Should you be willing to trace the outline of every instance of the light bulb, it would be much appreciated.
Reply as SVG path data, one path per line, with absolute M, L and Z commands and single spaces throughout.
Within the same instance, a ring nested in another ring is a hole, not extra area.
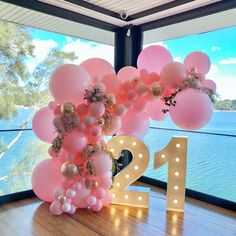
M 138 158 L 142 158 L 143 156 L 144 155 L 140 153 L 138 156 L 140 157 Z
M 114 152 L 114 148 L 111 148 L 111 152 Z
M 161 157 L 163 159 L 165 159 L 165 154 L 162 154 Z
M 127 198 L 128 200 L 129 196 L 127 194 L 124 196 L 126 200 Z
M 137 166 L 136 164 L 134 167 L 135 170 L 138 170 L 139 168 L 138 164 Z
M 124 176 L 128 179 L 130 176 L 131 175 L 127 174 Z
M 124 140 L 121 140 L 119 141 L 121 145 L 122 144 L 124 143 Z
M 178 185 L 175 185 L 174 188 L 176 190 L 180 189 L 179 188 Z
M 175 173 L 175 176 L 179 176 L 179 172 L 177 170 Z
M 180 148 L 181 146 L 178 142 L 176 145 L 176 148 Z
M 118 181 L 116 184 L 117 187 L 120 187 L 120 183 Z
M 143 199 L 142 196 L 139 196 L 138 199 L 140 201 Z
M 137 143 L 136 142 L 132 142 L 132 145 L 135 146 L 136 146 Z
M 116 198 L 114 197 L 116 196 L 114 192 L 112 195 L 113 198 Z
M 178 204 L 178 200 L 176 199 L 175 198 L 173 202 L 175 203 L 173 204 Z
M 179 156 L 178 158 L 177 156 L 175 159 L 176 162 L 179 162 L 180 160 Z

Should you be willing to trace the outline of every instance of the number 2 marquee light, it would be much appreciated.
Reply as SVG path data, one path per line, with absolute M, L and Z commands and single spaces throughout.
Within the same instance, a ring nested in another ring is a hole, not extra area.
M 128 186 L 134 182 L 144 173 L 148 166 L 150 158 L 149 152 L 147 146 L 140 139 L 130 136 L 118 136 L 113 138 L 108 142 L 108 146 L 113 153 L 116 159 L 118 159 L 119 155 L 122 150 L 127 150 L 131 152 L 133 157 L 131 163 L 116 175 L 114 179 L 113 187 L 111 190 L 113 198 L 112 203 L 114 204 L 125 205 L 148 208 L 149 206 L 149 193 L 147 188 L 145 192 L 141 191 L 132 191 L 126 190 Z M 167 163 L 168 163 L 167 205 L 167 210 L 184 212 L 185 194 L 186 170 L 187 148 L 187 137 L 178 137 L 174 136 L 166 147 L 160 151 L 154 154 L 154 169 L 156 169 Z

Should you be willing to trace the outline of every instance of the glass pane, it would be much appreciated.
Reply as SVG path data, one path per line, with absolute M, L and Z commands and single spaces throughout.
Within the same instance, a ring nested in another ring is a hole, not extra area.
M 94 57 L 98 57 L 108 60 L 113 66 L 114 62 L 114 48 L 113 46 L 88 40 L 23 26 L 3 21 L 0 20 L 0 166 L 0 194 L 2 195 L 31 189 L 31 174 L 33 169 L 37 164 L 41 160 L 48 157 L 47 150 L 48 146 L 35 137 L 32 131 L 24 130 L 32 127 L 31 121 L 34 114 L 39 108 L 47 105 L 52 99 L 48 89 L 48 81 L 52 72 L 57 66 L 67 63 L 79 64 L 86 59 Z M 10 131 L 15 129 L 21 129 L 24 131 Z M 9 130 L 9 132 L 2 132 L 4 130 Z
M 206 33 L 193 35 L 154 43 L 164 46 L 171 52 L 175 61 L 183 62 L 185 57 L 191 52 L 196 51 L 201 51 L 207 53 L 211 60 L 211 69 L 205 78 L 212 79 L 216 82 L 219 96 L 214 106 L 215 110 L 209 123 L 204 127 L 195 133 L 182 131 L 168 118 L 161 122 L 151 121 L 151 126 L 163 129 L 151 129 L 149 133 L 144 139 L 149 145 L 153 157 L 153 153 L 163 148 L 174 135 L 188 136 L 188 153 L 187 176 L 187 188 L 236 202 L 236 199 L 236 162 L 236 96 L 235 92 L 236 82 L 236 49 L 235 45 L 236 27 L 231 27 Z M 153 158 L 148 170 L 145 175 L 159 180 L 166 181 L 167 177 L 167 165 L 161 168 L 153 171 Z M 167 130 L 170 129 L 178 129 L 181 131 L 171 130 Z

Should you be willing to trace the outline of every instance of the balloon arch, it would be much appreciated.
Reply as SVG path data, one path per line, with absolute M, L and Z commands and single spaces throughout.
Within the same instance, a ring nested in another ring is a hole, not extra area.
M 172 56 L 166 48 L 159 46 L 150 46 L 142 51 L 138 57 L 137 68 L 130 66 L 124 67 L 116 74 L 113 68 L 107 61 L 97 58 L 88 59 L 79 65 L 67 64 L 60 66 L 52 73 L 49 83 L 49 89 L 54 100 L 49 103 L 47 107 L 42 108 L 35 114 L 32 124 L 34 133 L 44 142 L 52 144 L 48 151 L 51 158 L 42 161 L 34 170 L 32 176 L 32 184 L 35 194 L 41 199 L 51 203 L 50 210 L 52 214 L 59 215 L 65 212 L 72 214 L 79 208 L 90 208 L 94 211 L 99 211 L 105 205 L 111 204 L 112 196 L 109 190 L 112 185 L 112 171 L 116 170 L 117 163 L 113 157 L 112 152 L 108 149 L 104 140 L 104 135 L 109 136 L 125 134 L 140 137 L 146 136 L 149 128 L 149 119 L 160 121 L 164 120 L 169 114 L 174 123 L 182 129 L 195 130 L 204 126 L 211 117 L 213 109 L 212 103 L 216 90 L 215 82 L 204 78 L 210 68 L 210 61 L 207 55 L 201 52 L 190 53 L 185 59 L 183 64 L 173 61 Z

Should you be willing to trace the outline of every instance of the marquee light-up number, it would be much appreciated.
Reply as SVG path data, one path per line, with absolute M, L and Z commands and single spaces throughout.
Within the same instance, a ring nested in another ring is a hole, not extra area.
M 132 156 L 132 162 L 128 166 L 123 169 L 115 176 L 113 184 L 113 188 L 111 190 L 113 198 L 112 203 L 114 204 L 125 205 L 148 208 L 149 206 L 149 188 L 141 188 L 146 192 L 136 191 L 132 191 L 126 190 L 127 187 L 138 179 L 144 173 L 148 166 L 150 158 L 148 149 L 146 145 L 139 139 L 135 137 L 129 136 L 118 136 L 108 141 L 107 145 L 113 153 L 116 159 L 118 159 L 119 155 L 122 150 L 127 150 L 131 152 Z
M 167 210 L 184 212 L 185 196 L 186 170 L 187 148 L 187 137 L 178 137 L 174 136 L 166 147 L 160 151 L 155 154 L 154 165 L 154 169 L 156 169 L 167 163 L 168 163 L 168 171 L 167 192 Z

